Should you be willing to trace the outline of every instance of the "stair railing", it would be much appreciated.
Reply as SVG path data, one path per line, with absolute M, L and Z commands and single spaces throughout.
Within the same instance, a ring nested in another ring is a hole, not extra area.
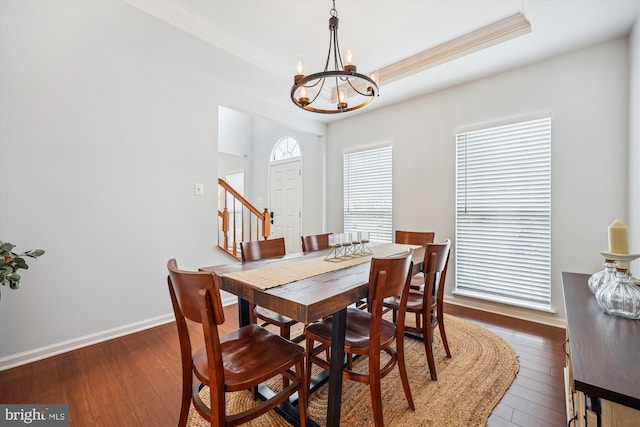
M 237 259 L 241 260 L 239 245 L 241 241 L 247 241 L 264 239 L 268 239 L 270 235 L 270 227 L 271 221 L 269 210 L 266 208 L 261 212 L 234 189 L 223 179 L 219 178 L 218 182 L 220 191 L 218 195 L 222 195 L 224 202 L 224 206 L 222 210 L 218 210 L 218 221 L 219 225 L 218 242 L 218 246 L 227 253 Z

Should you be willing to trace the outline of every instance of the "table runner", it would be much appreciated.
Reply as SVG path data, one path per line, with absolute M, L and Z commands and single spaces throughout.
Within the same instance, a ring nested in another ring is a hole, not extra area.
M 345 260 L 340 262 L 335 262 L 325 261 L 325 255 L 308 259 L 296 260 L 276 264 L 255 269 L 223 274 L 222 276 L 241 281 L 253 287 L 264 290 L 329 272 L 342 269 L 370 261 L 372 257 L 384 257 L 403 253 L 411 249 L 420 247 L 421 246 L 390 243 L 374 246 L 371 248 L 373 255 L 363 256 Z

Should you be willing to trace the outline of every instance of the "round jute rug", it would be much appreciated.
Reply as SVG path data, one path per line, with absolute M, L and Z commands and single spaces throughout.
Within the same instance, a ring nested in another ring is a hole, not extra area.
M 431 381 L 423 342 L 410 338 L 405 339 L 405 350 L 411 390 L 416 410 L 409 409 L 402 387 L 397 367 L 382 380 L 383 417 L 386 426 L 402 426 L 465 427 L 486 426 L 487 419 L 512 382 L 519 369 L 518 357 L 510 346 L 501 338 L 489 331 L 462 319 L 445 314 L 445 325 L 452 358 L 447 358 L 437 329 L 434 338 L 434 353 L 438 381 Z M 341 426 L 366 426 L 373 425 L 370 394 L 368 385 L 345 380 L 343 386 Z M 321 425 L 325 426 L 328 385 L 324 386 L 310 396 L 309 416 Z M 227 413 L 235 413 L 251 406 L 253 401 L 248 391 L 227 394 Z M 273 411 L 254 420 L 246 425 L 265 427 L 290 425 Z M 197 427 L 210 425 L 192 408 L 189 416 L 188 427 Z M 355 361 L 354 366 L 362 365 L 363 373 L 368 368 L 365 357 Z M 282 385 L 279 378 L 269 384 L 276 390 Z M 208 389 L 204 388 L 201 394 L 208 399 Z

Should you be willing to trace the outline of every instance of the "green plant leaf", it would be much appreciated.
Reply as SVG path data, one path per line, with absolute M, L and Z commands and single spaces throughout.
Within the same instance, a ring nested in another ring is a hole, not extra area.
M 3 243 L 0 247 L 0 249 L 4 252 L 9 252 L 16 246 L 12 244 L 7 242 L 8 243 Z
M 28 269 L 28 266 L 24 258 L 18 257 L 16 259 L 15 257 L 14 263 L 17 268 Z

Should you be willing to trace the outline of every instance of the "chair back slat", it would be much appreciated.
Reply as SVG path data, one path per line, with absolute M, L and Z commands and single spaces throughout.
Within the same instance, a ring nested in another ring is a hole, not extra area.
M 167 267 L 169 271 L 169 275 L 168 279 L 170 294 L 175 301 L 176 305 L 179 310 L 176 314 L 198 323 L 202 323 L 201 302 L 201 298 L 199 294 L 200 289 L 206 289 L 210 291 L 215 313 L 214 318 L 217 326 L 224 323 L 224 313 L 221 300 L 219 287 L 215 275 L 205 272 L 197 272 L 180 270 L 174 258 L 168 261 Z
M 276 238 L 274 239 L 242 242 L 240 243 L 241 249 L 241 256 L 242 262 L 252 261 L 286 255 L 285 238 Z
M 442 273 L 446 267 L 450 249 L 451 242 L 447 239 L 444 243 L 430 243 L 426 245 L 424 257 L 424 271 L 427 272 L 431 270 L 438 274 Z M 431 258 L 432 253 L 436 254 L 435 264 Z
M 425 287 L 424 291 L 425 299 L 429 296 L 429 302 L 424 304 L 425 307 L 432 305 L 432 301 L 431 296 L 436 296 L 442 299 L 444 288 L 444 283 L 446 276 L 446 271 L 450 254 L 451 241 L 448 239 L 442 243 L 432 243 L 426 245 L 424 257 L 424 269 Z
M 420 245 L 422 246 L 428 243 L 433 243 L 435 238 L 435 232 L 424 232 L 406 231 L 396 230 L 395 235 L 395 243 L 414 245 Z
M 368 298 L 369 302 L 379 301 L 381 308 L 384 298 L 402 294 L 411 270 L 412 270 L 411 250 L 404 255 L 382 258 L 373 258 L 371 263 L 368 292 Z
M 225 425 L 226 421 L 225 416 L 226 401 L 225 400 L 225 385 L 224 370 L 222 358 L 222 350 L 216 325 L 217 310 L 216 307 L 217 303 L 214 294 L 211 293 L 209 289 L 204 288 L 199 290 L 199 296 L 201 300 L 201 310 L 203 322 L 203 331 L 205 339 L 205 345 L 209 367 L 210 409 L 211 425 Z
M 302 236 L 301 238 L 302 242 L 302 249 L 304 253 L 311 252 L 321 250 L 329 248 L 329 235 L 332 233 L 327 233 L 321 234 Z

